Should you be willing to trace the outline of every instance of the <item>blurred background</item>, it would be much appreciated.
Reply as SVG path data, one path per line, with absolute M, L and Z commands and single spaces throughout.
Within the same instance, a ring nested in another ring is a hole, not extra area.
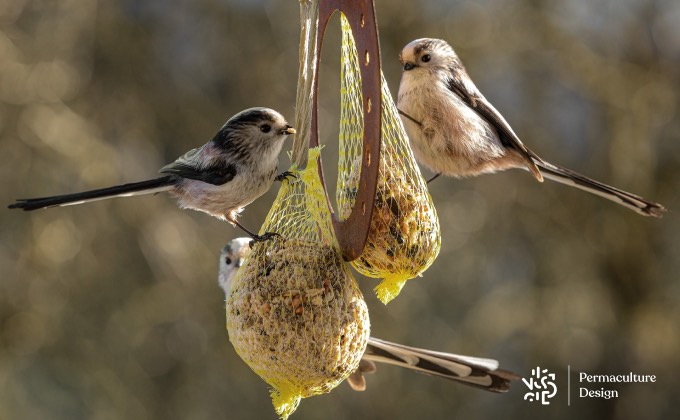
M 537 365 L 556 373 L 558 393 L 548 406 L 523 401 L 526 386 L 519 380 L 508 394 L 498 395 L 386 366 L 368 378 L 368 391 L 355 395 L 345 383 L 329 394 L 304 400 L 293 418 L 447 418 L 569 418 L 660 419 L 680 416 L 680 257 L 680 194 L 680 2 L 673 0 L 512 0 L 395 2 L 376 0 L 384 73 L 396 95 L 400 74 L 397 53 L 411 39 L 428 36 L 446 39 L 455 47 L 481 91 L 504 115 L 527 145 L 546 159 L 667 205 L 671 211 L 661 220 L 647 219 L 611 202 L 547 181 L 541 185 L 523 170 L 465 180 L 439 179 L 430 186 L 442 225 L 442 254 L 424 276 L 408 283 L 401 295 L 386 307 L 373 296 L 374 279 L 358 278 L 370 307 L 373 336 L 410 345 L 498 359 L 503 367 L 528 377 Z M 29 213 L 0 209 L 0 418 L 99 419 L 275 419 L 266 385 L 234 354 L 225 331 L 224 297 L 215 280 L 220 246 L 241 233 L 225 223 L 198 212 L 179 210 L 170 196 L 160 194 Z M 15 199 L 67 193 L 156 177 L 158 168 L 209 139 L 230 116 L 249 106 L 269 106 L 293 120 L 298 66 L 299 6 L 294 0 L 60 1 L 0 1 L 0 174 L 3 206 Z M 338 123 L 339 24 L 336 18 L 324 51 L 320 111 L 324 141 L 332 146 Z M 596 374 L 655 374 L 656 384 L 613 384 L 620 398 L 608 400 L 578 398 L 577 372 Z M 256 229 L 263 222 L 277 188 L 246 210 L 241 222 Z M 571 405 L 567 407 L 567 366 L 571 368 Z M 283 153 L 281 169 L 290 163 Z

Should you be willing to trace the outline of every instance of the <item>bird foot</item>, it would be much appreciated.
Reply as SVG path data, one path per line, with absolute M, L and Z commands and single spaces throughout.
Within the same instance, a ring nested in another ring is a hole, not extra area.
M 290 178 L 288 177 L 297 178 L 296 175 L 289 171 L 285 171 L 275 177 L 275 180 L 281 182 L 284 180 L 288 180 Z
M 442 173 L 437 173 L 428 180 L 425 182 L 428 184 L 438 178 L 441 174 Z
M 257 234 L 252 235 L 252 239 L 248 245 L 252 248 L 256 242 L 263 242 L 271 239 L 278 236 L 279 237 L 283 237 L 279 234 L 274 232 L 265 232 L 265 233 L 261 235 L 257 235 Z

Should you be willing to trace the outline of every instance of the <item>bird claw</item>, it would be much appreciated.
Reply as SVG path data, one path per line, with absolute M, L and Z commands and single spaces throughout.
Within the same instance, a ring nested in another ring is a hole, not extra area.
M 290 178 L 288 177 L 297 178 L 296 175 L 289 171 L 285 171 L 275 177 L 275 180 L 281 182 L 284 180 L 288 180 Z
M 281 235 L 275 232 L 265 232 L 264 234 L 260 235 L 252 235 L 252 239 L 248 245 L 252 248 L 256 242 L 263 242 L 274 238 L 275 237 L 282 237 Z

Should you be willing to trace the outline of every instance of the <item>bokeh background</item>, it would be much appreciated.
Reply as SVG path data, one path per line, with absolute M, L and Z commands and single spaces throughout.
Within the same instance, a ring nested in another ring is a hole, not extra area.
M 520 380 L 508 394 L 498 395 L 386 366 L 368 378 L 368 391 L 357 395 L 344 384 L 329 394 L 304 400 L 293 418 L 573 418 L 660 419 L 680 416 L 680 222 L 676 213 L 680 206 L 680 2 L 673 0 L 512 0 L 399 2 L 376 0 L 384 71 L 395 95 L 400 75 L 397 53 L 408 41 L 422 36 L 445 38 L 455 47 L 476 83 L 531 148 L 549 160 L 665 204 L 671 211 L 661 220 L 648 219 L 602 199 L 549 182 L 539 184 L 523 170 L 465 180 L 440 179 L 430 186 L 443 228 L 442 254 L 424 276 L 409 283 L 400 296 L 385 308 L 373 295 L 375 280 L 359 278 L 371 311 L 373 336 L 407 344 L 499 359 L 503 367 L 528 376 L 537 365 L 557 373 L 558 394 L 547 407 L 522 400 L 527 388 Z M 172 198 L 161 194 L 30 213 L 0 209 L 0 419 L 102 419 L 275 419 L 265 383 L 249 370 L 232 349 L 225 330 L 224 298 L 215 281 L 220 246 L 241 232 L 202 213 L 178 210 Z M 3 206 L 18 198 L 66 193 L 155 177 L 159 167 L 208 140 L 227 118 L 245 107 L 269 105 L 293 120 L 298 65 L 299 3 L 292 0 L 0 1 L 0 151 Z M 324 55 L 321 117 L 329 154 L 337 132 L 339 29 L 336 18 Z M 618 384 L 619 399 L 577 399 L 577 372 L 656 374 L 655 384 Z M 275 195 L 275 189 L 245 211 L 241 221 L 248 226 L 260 226 Z M 567 406 L 567 366 L 571 366 L 572 402 Z

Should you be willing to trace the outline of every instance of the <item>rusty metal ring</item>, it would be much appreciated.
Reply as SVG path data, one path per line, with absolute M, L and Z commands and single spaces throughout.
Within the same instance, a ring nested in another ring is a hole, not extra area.
M 333 227 L 345 260 L 350 261 L 359 257 L 366 243 L 375 200 L 381 147 L 381 112 L 382 108 L 381 87 L 380 55 L 377 25 L 373 0 L 321 0 L 319 6 L 319 27 L 317 33 L 317 41 L 316 62 L 312 93 L 313 104 L 310 139 L 310 147 L 319 146 L 317 109 L 318 103 L 318 94 L 319 64 L 324 35 L 331 16 L 337 11 L 341 11 L 346 17 L 352 29 L 360 62 L 363 104 L 363 146 L 361 171 L 356 200 L 349 216 L 345 221 L 339 221 L 333 211 L 324 180 L 322 166 L 319 164 L 319 174 L 326 196 L 328 206 L 332 215 Z

